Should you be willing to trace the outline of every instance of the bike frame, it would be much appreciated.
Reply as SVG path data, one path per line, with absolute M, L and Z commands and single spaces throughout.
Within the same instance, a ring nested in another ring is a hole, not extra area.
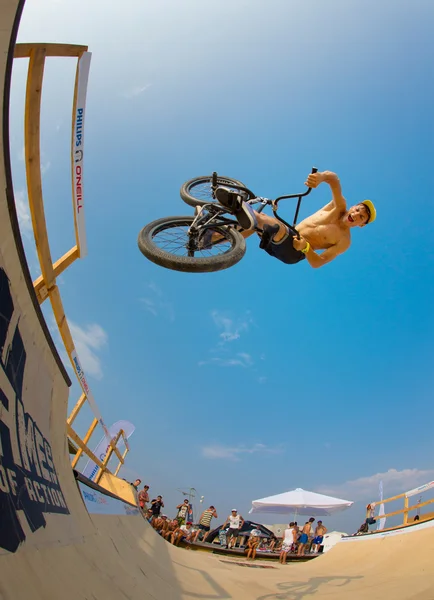
M 261 205 L 256 212 L 262 212 L 266 206 L 271 206 L 275 218 L 288 227 L 291 232 L 300 237 L 298 231 L 295 229 L 301 204 L 303 198 L 310 194 L 312 188 L 308 188 L 306 192 L 295 194 L 281 196 L 273 200 L 256 196 L 251 190 L 243 186 L 238 186 L 231 183 L 231 188 L 237 189 L 248 196 L 247 202 L 252 205 L 257 204 Z M 236 221 L 222 215 L 228 210 L 219 205 L 212 203 L 203 206 L 203 209 L 207 208 L 210 214 L 202 216 L 202 214 L 198 215 L 191 225 L 190 230 L 197 228 L 204 230 L 218 226 L 228 225 L 239 226 Z M 278 204 L 281 200 L 298 198 L 298 200 L 292 225 L 287 222 L 281 217 L 277 213 Z M 215 171 L 212 175 L 212 185 L 213 197 L 218 184 L 218 177 Z M 319 170 L 313 166 L 311 173 L 315 173 Z M 262 233 L 261 228 L 255 228 L 257 232 Z

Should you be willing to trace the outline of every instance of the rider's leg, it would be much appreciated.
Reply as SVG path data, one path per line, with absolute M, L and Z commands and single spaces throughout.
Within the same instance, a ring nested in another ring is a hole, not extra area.
M 272 227 L 277 225 L 279 229 L 278 230 L 273 237 L 273 241 L 278 242 L 282 240 L 286 236 L 288 232 L 286 226 L 275 218 L 265 214 L 259 213 L 255 211 L 255 215 L 258 223 L 258 227 L 262 229 L 267 225 Z

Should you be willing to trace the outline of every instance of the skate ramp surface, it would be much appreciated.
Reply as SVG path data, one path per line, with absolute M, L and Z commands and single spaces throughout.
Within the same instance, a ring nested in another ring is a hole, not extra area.
M 431 527 L 415 528 L 406 534 L 341 543 L 325 555 L 307 563 L 282 566 L 271 561 L 250 563 L 174 547 L 162 539 L 141 516 L 90 515 L 86 509 L 70 466 L 65 427 L 70 380 L 55 349 L 34 293 L 22 246 L 15 209 L 9 158 L 8 104 L 13 47 L 22 4 L 16 0 L 2 0 L 0 7 L 0 76 L 3 83 L 0 172 L 0 560 L 0 599 L 65 600 L 116 600 L 124 598 L 147 600 L 213 599 L 300 600 L 304 598 L 365 599 L 389 598 L 415 600 L 434 599 L 434 540 Z

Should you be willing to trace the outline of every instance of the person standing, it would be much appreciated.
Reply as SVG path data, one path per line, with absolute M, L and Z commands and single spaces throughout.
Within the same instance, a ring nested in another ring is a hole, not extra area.
M 279 558 L 279 562 L 282 564 L 286 564 L 287 554 L 293 550 L 295 541 L 296 541 L 296 537 L 297 533 L 294 527 L 294 522 L 291 522 L 284 532 L 281 550 Z
M 218 518 L 218 515 L 214 506 L 212 504 L 209 508 L 203 511 L 199 520 L 199 527 L 195 534 L 194 540 L 192 541 L 196 541 L 201 531 L 204 532 L 203 539 L 202 541 L 205 542 L 208 535 L 210 531 L 210 526 L 212 518 Z
M 178 511 L 176 518 L 177 521 L 179 526 L 184 525 L 186 522 L 187 517 L 189 509 L 189 500 L 185 498 L 184 502 L 176 507 Z
M 229 528 L 226 535 L 226 546 L 228 549 L 231 548 L 231 541 L 234 540 L 233 545 L 235 547 L 240 530 L 244 523 L 244 520 L 242 516 L 238 514 L 237 509 L 232 509 L 231 514 L 227 518 L 222 528 L 224 529 L 227 524 L 229 524 Z
M 148 495 L 149 486 L 145 485 L 143 489 L 139 492 L 138 497 L 139 505 L 142 512 L 142 513 L 146 513 L 147 509 L 147 504 L 149 501 L 149 493 Z
M 158 518 L 160 516 L 161 508 L 164 507 L 164 503 L 160 494 L 157 498 L 152 500 L 151 503 L 152 519 Z
M 327 529 L 323 524 L 321 520 L 319 520 L 317 526 L 315 530 L 315 536 L 312 542 L 311 551 L 314 552 L 318 552 L 319 548 L 323 541 L 324 536 L 327 532 Z
M 311 532 L 311 528 L 312 524 L 315 520 L 313 517 L 308 520 L 303 527 L 302 533 L 299 540 L 298 552 L 297 555 L 300 556 L 304 553 L 304 549 L 309 540 L 309 536 Z

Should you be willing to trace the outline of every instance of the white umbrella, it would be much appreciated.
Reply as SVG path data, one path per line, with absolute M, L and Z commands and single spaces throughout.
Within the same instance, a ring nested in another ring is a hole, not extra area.
M 252 507 L 249 512 L 250 513 L 288 514 L 293 513 L 300 515 L 319 516 L 327 516 L 344 510 L 352 506 L 353 502 L 297 488 L 297 489 L 280 494 L 256 500 L 252 502 Z

